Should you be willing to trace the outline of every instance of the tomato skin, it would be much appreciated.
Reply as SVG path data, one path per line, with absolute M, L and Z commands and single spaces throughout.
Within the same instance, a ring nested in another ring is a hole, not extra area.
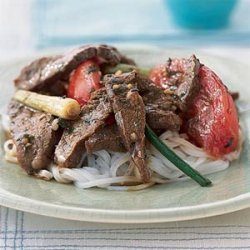
M 190 107 L 186 115 L 185 129 L 188 135 L 196 145 L 204 148 L 207 153 L 216 158 L 220 158 L 224 155 L 236 150 L 238 146 L 239 136 L 239 127 L 237 111 L 233 99 L 220 79 L 212 70 L 205 66 L 201 66 L 199 73 L 201 88 Z
M 70 78 L 70 81 L 67 96 L 68 94 L 68 97 L 72 98 L 78 101 L 80 105 L 83 105 L 87 103 L 90 97 L 91 92 L 100 88 L 101 88 L 100 81 L 101 74 L 99 68 L 98 64 L 96 63 L 94 59 L 92 60 L 88 60 L 82 63 L 72 74 Z
M 171 91 L 171 85 L 175 85 L 178 86 L 179 84 L 177 80 L 177 78 L 181 78 L 181 75 L 185 73 L 188 69 L 189 62 L 187 61 L 190 59 L 170 59 L 164 63 L 156 65 L 155 67 L 150 70 L 149 76 L 150 80 L 156 84 L 154 85 L 156 85 L 164 89 L 170 89 Z
M 157 86 L 162 87 L 163 83 L 166 79 L 165 80 L 166 76 L 166 72 L 165 74 L 166 71 L 165 66 L 164 64 L 160 64 L 158 65 L 157 65 L 151 70 L 149 75 L 149 79 L 153 81 Z

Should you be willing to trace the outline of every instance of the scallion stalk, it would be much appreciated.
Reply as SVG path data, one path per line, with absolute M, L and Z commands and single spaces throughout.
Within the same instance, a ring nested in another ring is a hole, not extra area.
M 199 184 L 204 187 L 206 186 L 210 186 L 212 183 L 209 179 L 201 175 L 198 171 L 194 169 L 188 164 L 183 160 L 166 145 L 159 138 L 148 125 L 146 125 L 145 130 L 145 134 L 147 138 L 157 150 L 171 162 L 179 169 L 188 176 Z

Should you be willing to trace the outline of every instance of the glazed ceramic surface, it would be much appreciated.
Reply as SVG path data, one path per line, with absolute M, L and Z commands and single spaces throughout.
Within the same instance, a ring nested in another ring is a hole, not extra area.
M 240 158 L 232 163 L 229 169 L 207 176 L 213 181 L 213 186 L 205 188 L 197 185 L 194 181 L 190 180 L 174 183 L 154 186 L 142 191 L 130 192 L 109 191 L 96 188 L 85 190 L 80 189 L 68 184 L 61 184 L 54 181 L 44 181 L 28 176 L 18 165 L 7 163 L 4 159 L 2 145 L 0 149 L 1 158 L 0 163 L 0 204 L 9 207 L 42 215 L 75 220 L 120 223 L 141 223 L 175 221 L 199 218 L 226 213 L 250 207 L 250 175 L 249 144 L 250 112 L 240 116 L 245 138 L 243 150 Z M 137 63 L 142 66 L 151 66 L 165 60 L 169 57 L 188 57 L 194 52 L 201 61 L 213 69 L 223 80 L 226 85 L 232 90 L 239 90 L 242 101 L 249 99 L 250 93 L 249 81 L 250 77 L 250 72 L 247 66 L 240 63 L 222 58 L 201 54 L 195 51 L 169 50 L 142 47 L 138 49 L 129 48 L 123 48 L 124 53 L 134 58 Z M 0 66 L 0 104 L 2 110 L 6 106 L 14 92 L 12 80 L 27 62 L 32 60 L 28 59 L 5 64 Z M 4 134 L 1 128 L 1 146 L 4 141 Z

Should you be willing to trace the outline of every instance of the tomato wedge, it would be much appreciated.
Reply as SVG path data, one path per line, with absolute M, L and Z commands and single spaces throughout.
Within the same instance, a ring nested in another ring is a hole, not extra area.
M 212 70 L 205 66 L 201 66 L 199 73 L 201 88 L 199 93 L 195 98 L 188 111 L 185 115 L 186 119 L 185 126 L 185 130 L 193 142 L 197 145 L 205 149 L 206 152 L 216 158 L 220 158 L 224 155 L 229 153 L 237 149 L 239 141 L 239 127 L 237 111 L 233 100 L 227 89 L 223 84 L 221 80 Z
M 82 63 L 72 74 L 70 78 L 70 81 L 67 96 L 68 94 L 68 97 L 72 98 L 78 101 L 80 105 L 83 105 L 87 103 L 90 97 L 92 91 L 97 90 L 97 89 L 101 88 L 100 81 L 101 73 L 98 65 L 95 61 L 94 59 L 92 60 L 88 60 Z
M 157 65 L 153 68 L 151 70 L 149 75 L 149 79 L 153 81 L 157 86 L 165 88 L 164 87 L 165 84 L 164 84 L 167 80 L 166 68 L 165 64 L 161 64 Z
M 149 78 L 158 86 L 164 89 L 169 89 L 171 90 L 172 85 L 178 86 L 180 84 L 178 80 L 179 78 L 183 78 L 182 75 L 183 75 L 188 71 L 190 67 L 195 67 L 191 65 L 195 63 L 193 57 L 193 56 L 188 59 L 170 59 L 164 63 L 156 65 L 154 68 L 152 68 L 149 74 Z M 197 62 L 198 60 L 194 57 Z

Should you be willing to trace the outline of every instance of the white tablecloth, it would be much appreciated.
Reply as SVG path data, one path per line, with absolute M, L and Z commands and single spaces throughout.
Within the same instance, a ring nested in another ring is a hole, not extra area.
M 91 223 L 70 221 L 45 217 L 2 207 L 0 207 L 0 249 L 32 249 L 36 250 L 41 249 L 133 249 L 250 249 L 250 209 L 248 209 L 225 215 L 191 221 L 166 223 L 160 224 L 138 224 L 128 225 Z M 10 0 L 0 0 L 0 61 L 3 62 L 15 57 L 25 56 L 32 53 L 36 49 L 34 36 L 32 32 L 30 11 L 34 2 L 31 0 L 24 1 Z M 201 50 L 212 54 L 234 58 L 236 60 L 250 64 L 250 44 L 245 41 L 243 46 L 231 47 L 213 44 L 213 46 L 201 46 Z M 49 32 L 46 34 L 38 34 L 38 36 L 50 36 L 54 34 Z M 156 4 L 161 1 L 155 1 Z

